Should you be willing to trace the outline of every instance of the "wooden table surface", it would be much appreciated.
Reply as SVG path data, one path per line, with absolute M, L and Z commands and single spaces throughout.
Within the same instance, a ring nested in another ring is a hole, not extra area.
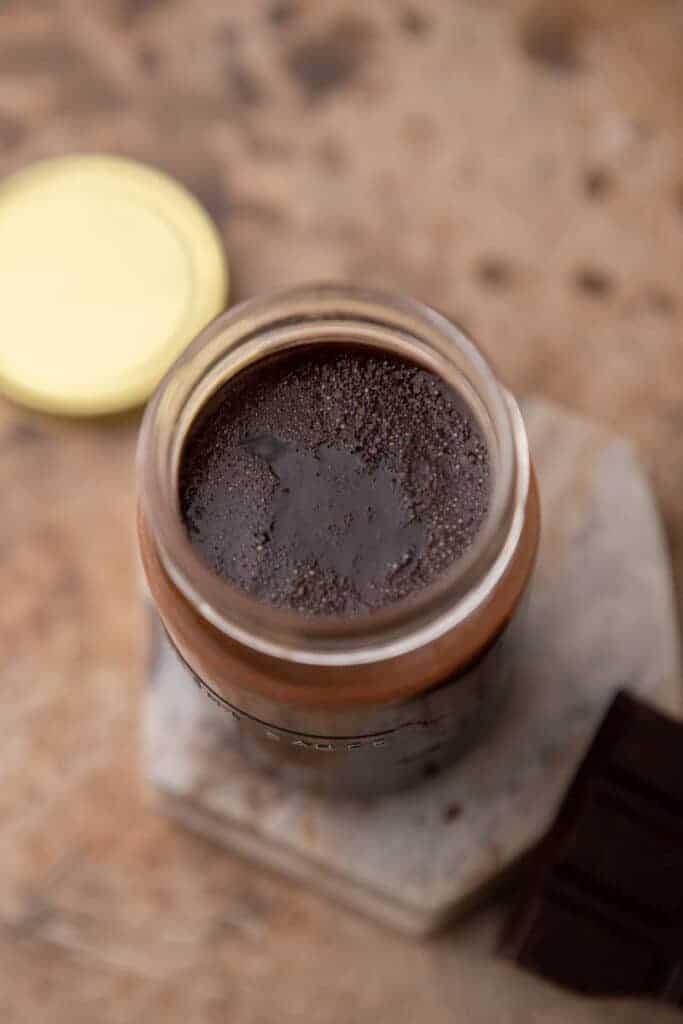
M 38 158 L 69 151 L 114 151 L 158 164 L 186 182 L 203 199 L 219 225 L 232 261 L 234 298 L 312 278 L 338 278 L 406 290 L 459 319 L 478 338 L 516 392 L 542 392 L 623 431 L 635 441 L 652 476 L 670 539 L 680 595 L 683 578 L 683 339 L 683 63 L 683 5 L 677 0 L 531 3 L 515 0 L 97 0 L 6 0 L 0 6 L 0 173 L 8 173 Z M 0 730 L 0 1021 L 13 1022 L 292 1022 L 413 1024 L 669 1020 L 649 1008 L 578 1000 L 489 957 L 499 910 L 491 906 L 435 942 L 417 946 L 327 903 L 312 891 L 282 882 L 171 826 L 154 813 L 143 779 L 138 741 L 145 641 L 136 583 L 133 525 L 136 416 L 94 423 L 48 419 L 4 403 L 0 405 L 0 567 Z

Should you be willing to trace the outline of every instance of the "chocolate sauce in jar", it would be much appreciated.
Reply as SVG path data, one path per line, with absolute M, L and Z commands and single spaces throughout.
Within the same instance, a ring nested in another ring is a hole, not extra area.
M 315 615 L 352 615 L 392 604 L 430 584 L 469 548 L 487 513 L 490 485 L 489 455 L 480 428 L 463 399 L 429 371 L 394 355 L 360 348 L 321 346 L 299 349 L 246 370 L 226 382 L 199 417 L 183 451 L 179 485 L 182 514 L 192 544 L 214 572 L 265 603 Z
M 216 727 L 226 723 L 226 742 L 237 742 L 248 758 L 287 781 L 334 794 L 375 795 L 413 783 L 452 763 L 478 739 L 509 685 L 513 646 L 539 542 L 539 500 L 519 407 L 473 343 L 447 319 L 408 298 L 338 285 L 311 285 L 248 301 L 209 324 L 166 376 L 146 412 L 139 445 L 139 532 L 142 561 L 155 610 L 190 688 L 195 682 L 217 707 Z

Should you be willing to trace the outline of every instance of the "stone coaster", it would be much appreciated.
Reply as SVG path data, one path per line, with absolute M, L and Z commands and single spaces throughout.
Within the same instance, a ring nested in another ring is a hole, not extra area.
M 410 934 L 423 935 L 433 930 L 475 898 L 539 839 L 551 820 L 560 797 L 616 688 L 626 687 L 669 710 L 678 710 L 679 653 L 668 555 L 650 488 L 630 444 L 546 401 L 530 401 L 524 410 L 540 484 L 543 520 L 543 538 L 527 618 L 515 646 L 513 685 L 497 720 L 480 746 L 443 774 L 403 793 L 370 801 L 332 800 L 287 788 L 244 763 L 237 748 L 233 722 L 200 693 L 163 642 L 146 699 L 147 773 L 160 792 L 162 808 L 170 815 L 255 861 L 317 886 L 346 903 Z

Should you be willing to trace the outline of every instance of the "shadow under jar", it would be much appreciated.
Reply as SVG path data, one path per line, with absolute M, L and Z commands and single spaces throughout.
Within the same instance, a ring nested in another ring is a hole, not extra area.
M 524 426 L 517 406 L 472 341 L 437 312 L 406 298 L 342 286 L 314 285 L 245 302 L 211 322 L 167 373 L 145 414 L 138 448 L 140 548 L 149 591 L 169 642 L 195 682 L 237 725 L 236 735 L 246 756 L 291 782 L 338 794 L 375 795 L 420 780 L 455 760 L 479 738 L 504 693 L 512 662 L 510 651 L 536 555 L 539 532 L 538 496 Z M 251 591 L 214 567 L 192 540 L 181 498 L 184 457 L 214 402 L 230 400 L 230 383 L 281 360 L 333 352 L 373 355 L 432 374 L 472 419 L 487 451 L 486 506 L 476 532 L 427 584 L 406 589 L 399 599 L 371 607 L 357 601 L 328 613 L 322 608 L 297 607 Z

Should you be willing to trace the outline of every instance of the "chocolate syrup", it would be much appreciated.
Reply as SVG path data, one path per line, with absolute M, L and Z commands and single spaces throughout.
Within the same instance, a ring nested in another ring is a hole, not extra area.
M 378 350 L 320 344 L 268 359 L 231 378 L 204 407 L 191 431 L 182 454 L 179 479 L 180 508 L 192 545 L 215 573 L 265 603 L 311 614 L 351 615 L 392 604 L 430 584 L 470 547 L 487 513 L 490 488 L 489 452 L 475 417 L 463 399 L 430 371 Z

